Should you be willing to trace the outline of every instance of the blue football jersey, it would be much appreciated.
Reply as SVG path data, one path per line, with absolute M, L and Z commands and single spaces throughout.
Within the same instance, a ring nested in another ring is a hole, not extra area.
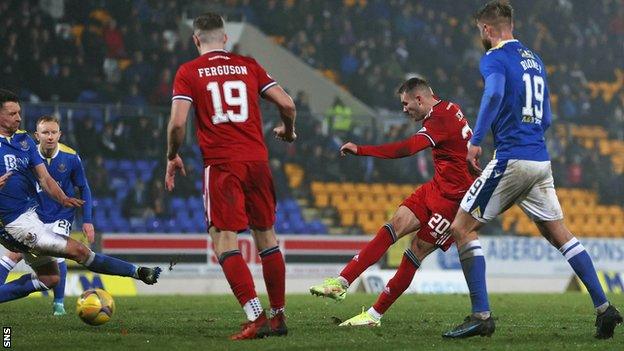
M 33 168 L 43 162 L 37 151 L 37 146 L 31 137 L 24 131 L 19 130 L 10 137 L 0 137 L 0 175 L 5 175 L 8 171 L 12 173 L 7 182 L 0 190 L 0 219 L 4 225 L 10 223 L 30 208 L 37 207 L 37 192 L 36 185 L 37 181 Z
M 505 79 L 504 93 L 497 115 L 492 122 L 491 127 L 494 136 L 495 152 L 495 159 L 517 159 L 539 161 L 545 161 L 549 160 L 544 134 L 551 122 L 549 95 L 546 77 L 546 69 L 540 57 L 517 40 L 507 40 L 486 52 L 480 63 L 480 70 L 484 80 L 491 74 L 496 73 L 504 75 Z
M 73 149 L 59 142 L 57 151 L 48 159 L 38 151 L 38 154 L 43 161 L 51 177 L 56 180 L 59 185 L 66 195 L 70 197 L 75 197 L 75 187 L 83 189 L 88 187 L 84 171 L 80 157 Z M 40 219 L 45 223 L 50 223 L 59 220 L 66 220 L 72 223 L 74 219 L 75 208 L 64 207 L 44 192 L 40 190 L 39 195 L 39 200 L 40 206 L 36 209 Z M 85 204 L 85 209 L 84 222 L 91 222 L 91 206 L 90 199 Z

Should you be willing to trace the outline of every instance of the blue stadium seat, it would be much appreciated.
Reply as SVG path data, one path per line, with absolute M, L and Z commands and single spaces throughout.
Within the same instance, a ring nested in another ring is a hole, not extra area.
M 144 172 L 150 170 L 149 163 L 147 160 L 138 160 L 134 162 L 134 167 L 136 170 Z
M 124 159 L 122 160 L 120 160 L 118 166 L 118 170 L 123 171 L 127 171 L 134 170 L 134 165 L 133 161 Z
M 186 210 L 186 203 L 184 199 L 185 198 L 173 197 L 171 201 L 171 209 L 173 213 L 181 212 L 184 210 Z
M 187 201 L 187 205 L 190 210 L 201 212 L 202 218 L 203 216 L 203 212 L 204 208 L 203 199 L 200 197 L 190 197 Z
M 118 164 L 116 160 L 112 159 L 105 159 L 104 162 L 104 168 L 108 171 L 114 170 L 118 168 Z
M 285 221 L 280 221 L 282 222 L 277 222 L 275 226 L 275 229 L 278 234 L 288 234 L 292 233 L 290 223 L 289 223 Z

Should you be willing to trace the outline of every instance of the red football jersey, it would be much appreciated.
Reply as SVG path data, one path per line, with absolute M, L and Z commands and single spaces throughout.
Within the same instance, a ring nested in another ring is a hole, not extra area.
M 445 101 L 441 101 L 432 108 L 430 115 L 423 120 L 423 127 L 415 134 L 427 137 L 431 143 L 435 172 L 433 181 L 446 197 L 450 199 L 461 199 L 475 179 L 469 172 L 466 159 L 467 151 L 467 144 L 473 134 L 467 121 L 458 105 Z
M 222 50 L 214 50 L 204 54 L 197 58 L 180 66 L 174 80 L 173 99 L 183 99 L 192 102 L 195 110 L 197 139 L 203 156 L 205 166 L 236 161 L 268 161 L 268 153 L 263 137 L 261 116 L 258 99 L 259 95 L 277 83 L 265 71 L 253 58 L 238 55 Z
M 358 145 L 357 155 L 372 156 L 383 158 L 399 158 L 409 156 L 432 146 L 432 150 L 435 172 L 432 182 L 445 198 L 452 200 L 460 200 L 471 185 L 474 179 L 469 173 L 466 160 L 467 150 L 467 143 L 472 135 L 472 131 L 458 106 L 450 102 L 440 101 L 434 106 L 429 114 L 423 121 L 423 127 L 411 137 L 401 141 L 379 145 Z

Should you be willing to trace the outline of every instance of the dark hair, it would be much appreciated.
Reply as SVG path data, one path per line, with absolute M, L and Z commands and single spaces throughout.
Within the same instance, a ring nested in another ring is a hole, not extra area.
M 506 1 L 494 0 L 496 1 L 491 1 L 484 5 L 480 10 L 475 13 L 474 18 L 476 21 L 485 23 L 491 25 L 507 24 L 511 25 L 513 20 L 513 9 L 511 5 Z
M 0 107 L 3 107 L 5 102 L 11 102 L 20 103 L 18 96 L 12 92 L 8 90 L 2 89 L 0 89 Z
M 40 117 L 39 118 L 37 121 L 36 126 L 43 122 L 53 122 L 58 124 L 60 128 L 60 122 L 58 118 L 54 116 L 48 115 L 44 115 Z
M 196 32 L 197 30 L 201 31 L 211 31 L 217 29 L 224 29 L 224 20 L 218 13 L 209 12 L 199 16 L 194 19 L 193 24 L 193 28 Z
M 404 82 L 398 89 L 397 92 L 399 94 L 408 93 L 414 90 L 419 89 L 426 89 L 431 90 L 429 83 L 424 79 L 416 77 L 413 77 Z

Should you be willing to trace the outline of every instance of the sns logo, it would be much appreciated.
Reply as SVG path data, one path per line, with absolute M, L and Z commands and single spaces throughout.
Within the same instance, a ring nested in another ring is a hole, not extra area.
M 6 155 L 4 155 L 4 160 L 5 168 L 6 172 L 11 172 L 9 171 L 17 170 L 17 158 L 14 156 L 16 155 L 8 154 Z

